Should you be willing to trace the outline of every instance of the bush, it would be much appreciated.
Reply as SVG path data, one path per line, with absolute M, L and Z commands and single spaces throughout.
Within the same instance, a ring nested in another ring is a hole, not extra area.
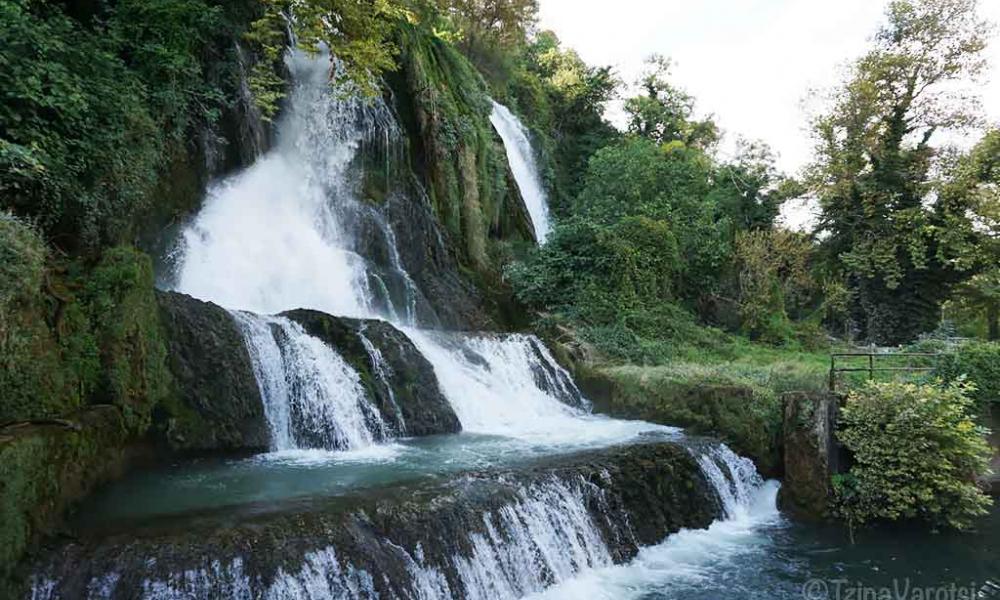
M 973 386 L 963 382 L 923 385 L 896 382 L 873 383 L 850 393 L 840 420 L 837 436 L 853 454 L 854 464 L 849 473 L 834 478 L 834 513 L 846 521 L 851 529 L 873 521 L 921 520 L 934 527 L 969 528 L 976 517 L 986 515 L 993 501 L 976 485 L 975 478 L 987 470 L 991 450 L 984 438 L 988 431 L 976 425 L 971 415 Z
M 989 403 L 1000 402 L 1000 343 L 973 342 L 962 345 L 956 352 L 943 355 L 939 360 L 935 368 L 935 375 L 946 381 L 957 381 L 963 376 L 975 385 L 975 390 L 971 395 L 984 409 Z

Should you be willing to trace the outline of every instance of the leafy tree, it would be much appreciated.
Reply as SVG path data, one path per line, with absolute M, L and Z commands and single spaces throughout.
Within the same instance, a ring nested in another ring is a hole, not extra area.
M 976 16 L 977 0 L 896 0 L 889 5 L 887 24 L 878 31 L 872 49 L 854 65 L 849 79 L 833 98 L 833 110 L 815 120 L 818 160 L 811 170 L 811 186 L 819 199 L 822 211 L 819 229 L 826 234 L 826 252 L 854 291 L 852 311 L 868 340 L 898 344 L 934 327 L 942 303 L 952 286 L 968 277 L 968 262 L 963 259 L 974 246 L 963 202 L 933 202 L 931 173 L 937 156 L 932 141 L 940 130 L 968 126 L 976 121 L 969 100 L 954 90 L 957 83 L 982 72 L 987 26 Z
M 393 22 L 411 15 L 398 0 L 262 0 L 264 14 L 252 24 L 248 37 L 262 48 L 265 60 L 255 65 L 250 82 L 256 100 L 266 115 L 274 115 L 283 92 L 284 83 L 280 74 L 280 62 L 290 42 L 289 31 L 293 34 L 296 46 L 309 52 L 317 52 L 321 46 L 326 46 L 342 68 L 333 70 L 336 79 L 353 82 L 363 93 L 372 94 L 377 93 L 377 79 L 381 73 L 394 67 L 398 49 L 391 39 Z
M 589 160 L 597 150 L 608 145 L 617 139 L 618 133 L 604 118 L 606 107 L 616 96 L 620 82 L 609 67 L 592 67 L 586 64 L 575 51 L 563 48 L 554 32 L 540 32 L 525 50 L 526 70 L 540 80 L 550 116 L 544 126 L 554 139 L 555 147 L 553 154 L 560 169 L 559 188 L 568 199 L 574 197 L 579 193 Z M 564 201 L 555 207 L 559 212 L 566 207 Z M 518 94 L 519 100 L 527 94 Z
M 510 48 L 523 42 L 536 21 L 538 12 L 538 0 L 438 0 L 440 6 L 456 25 L 461 35 L 461 44 L 467 53 L 486 47 L 495 47 Z
M 800 183 L 779 173 L 775 166 L 775 156 L 765 143 L 739 140 L 735 159 L 719 165 L 713 177 L 714 185 L 710 200 L 718 205 L 720 212 L 728 217 L 735 231 L 767 229 L 773 227 L 781 206 L 787 200 L 803 195 L 804 189 Z
M 712 289 L 717 282 L 719 270 L 727 260 L 730 252 L 726 237 L 727 223 L 717 220 L 716 206 L 705 200 L 710 193 L 712 163 L 708 157 L 696 149 L 673 146 L 661 146 L 644 138 L 632 137 L 598 152 L 591 160 L 582 191 L 574 204 L 574 215 L 604 225 L 610 225 L 625 217 L 640 216 L 669 223 L 685 261 L 679 270 L 681 296 L 691 297 Z
M 91 249 L 128 238 L 138 217 L 152 205 L 151 193 L 172 145 L 176 145 L 194 121 L 212 121 L 219 94 L 205 82 L 198 54 L 219 25 L 218 11 L 198 0 L 123 0 L 112 5 L 100 20 L 77 21 L 63 12 L 60 4 L 28 0 L 1 0 L 0 5 L 0 86 L 4 98 L 0 106 L 0 204 L 19 215 L 35 218 L 50 240 L 65 249 Z
M 691 96 L 668 82 L 672 62 L 662 56 L 653 54 L 647 61 L 647 69 L 638 83 L 643 93 L 626 101 L 625 109 L 629 116 L 629 132 L 646 138 L 658 143 L 679 142 L 687 146 L 708 149 L 715 145 L 719 137 L 718 128 L 711 119 L 698 121 L 693 118 L 694 101 Z
M 851 393 L 841 414 L 837 436 L 853 454 L 854 464 L 847 475 L 834 478 L 835 512 L 853 529 L 873 521 L 919 520 L 936 527 L 968 529 L 976 518 L 986 514 L 993 501 L 975 484 L 975 477 L 986 472 L 991 453 L 985 438 L 986 432 L 971 417 L 973 385 L 961 382 L 944 385 L 925 385 L 873 382 Z
M 813 248 L 812 243 L 806 235 L 782 229 L 761 229 L 738 233 L 735 243 L 735 257 L 738 271 L 740 316 L 743 333 L 754 339 L 758 339 L 771 343 L 783 343 L 789 341 L 793 333 L 789 314 L 797 315 L 815 294 L 817 286 L 810 271 L 810 263 Z

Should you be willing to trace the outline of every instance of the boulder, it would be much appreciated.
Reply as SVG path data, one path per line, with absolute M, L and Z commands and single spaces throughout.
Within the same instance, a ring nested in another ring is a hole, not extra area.
M 168 345 L 168 364 L 174 383 L 170 399 L 163 403 L 155 415 L 159 432 L 171 449 L 179 451 L 206 451 L 213 450 L 246 451 L 267 449 L 269 442 L 269 433 L 260 393 L 249 354 L 238 326 L 228 311 L 216 305 L 173 292 L 156 292 Z
M 420 436 L 458 432 L 461 428 L 457 415 L 441 391 L 433 367 L 404 333 L 385 321 L 353 319 L 328 315 L 317 311 L 300 309 L 281 315 L 300 324 L 310 334 L 332 346 L 361 376 L 363 386 L 382 414 L 385 421 L 394 426 L 396 434 L 402 436 Z
M 779 507 L 793 517 L 808 520 L 819 520 L 827 517 L 831 488 L 831 477 L 840 471 L 839 449 L 834 435 L 841 398 L 833 394 L 795 392 L 786 394 L 782 398 L 784 409 L 784 466 L 785 476 L 779 496 Z

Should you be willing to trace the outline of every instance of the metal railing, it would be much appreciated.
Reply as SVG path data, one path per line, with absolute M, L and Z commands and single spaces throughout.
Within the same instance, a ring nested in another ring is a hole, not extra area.
M 913 358 L 937 358 L 941 354 L 935 353 L 872 352 L 846 352 L 831 354 L 831 362 L 829 378 L 829 387 L 831 392 L 836 391 L 838 373 L 868 373 L 868 380 L 875 380 L 875 373 L 887 372 L 894 373 L 911 372 L 929 372 L 933 370 L 934 366 L 913 366 Z M 877 362 L 885 359 L 906 359 L 908 362 L 907 366 L 877 366 Z M 866 359 L 864 366 L 841 367 L 837 365 L 838 359 L 848 359 L 852 360 Z

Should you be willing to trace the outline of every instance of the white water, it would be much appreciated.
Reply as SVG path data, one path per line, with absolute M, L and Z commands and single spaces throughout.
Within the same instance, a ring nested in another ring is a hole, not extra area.
M 296 53 L 285 60 L 296 82 L 289 97 L 289 110 L 279 123 L 277 147 L 244 172 L 213 188 L 196 220 L 184 232 L 176 288 L 195 297 L 210 300 L 228 308 L 270 314 L 297 308 L 312 308 L 336 315 L 370 317 L 378 313 L 378 298 L 370 287 L 366 260 L 355 252 L 351 219 L 366 209 L 359 204 L 357 174 L 351 170 L 361 145 L 379 139 L 379 133 L 395 129 L 390 113 L 382 102 L 365 102 L 343 90 L 331 90 L 329 79 L 331 64 L 328 54 L 312 58 Z
M 409 300 L 400 310 L 371 287 L 372 276 L 349 224 L 359 212 L 351 165 L 360 146 L 386 124 L 383 112 L 331 93 L 327 86 L 328 64 L 320 59 L 293 58 L 288 62 L 297 82 L 276 150 L 248 170 L 215 190 L 186 234 L 177 289 L 236 310 L 273 313 L 296 308 L 312 308 L 340 315 L 386 317 L 401 325 L 412 325 L 415 308 Z M 486 534 L 472 534 L 473 555 L 452 558 L 472 598 L 515 598 L 555 582 L 554 597 L 625 597 L 649 582 L 655 583 L 710 562 L 712 555 L 730 551 L 730 542 L 773 510 L 772 486 L 762 486 L 748 462 L 722 450 L 699 460 L 728 517 L 705 532 L 684 532 L 642 553 L 630 566 L 614 567 L 581 491 L 553 484 L 526 489 L 518 502 L 484 518 Z M 537 339 L 525 336 L 439 334 L 408 327 L 405 331 L 431 364 L 465 431 L 500 435 L 551 445 L 626 441 L 657 427 L 590 416 L 570 378 Z M 301 452 L 303 448 L 361 449 L 387 437 L 385 423 L 363 396 L 357 374 L 333 350 L 286 319 L 237 313 L 251 352 L 276 450 Z M 371 577 L 339 563 L 331 549 L 313 554 L 298 573 L 284 573 L 265 597 L 287 598 L 369 597 Z M 548 212 L 525 132 L 510 112 L 497 105 L 493 120 L 503 138 L 541 243 L 548 232 Z M 442 575 L 415 556 L 407 568 L 419 583 L 413 597 L 442 598 L 451 596 Z M 390 226 L 383 233 L 391 247 L 389 269 L 401 277 L 410 298 L 415 297 L 412 281 L 401 266 Z M 377 373 L 382 359 L 368 349 Z
M 359 374 L 325 343 L 307 334 L 299 324 L 280 317 L 262 317 L 248 313 L 234 313 L 250 352 L 271 433 L 273 450 L 280 451 L 304 448 L 353 449 L 365 447 L 388 437 L 387 429 L 377 408 L 369 403 L 362 388 Z
M 612 565 L 612 560 L 592 515 L 588 510 L 584 493 L 566 482 L 555 480 L 524 489 L 518 502 L 503 508 L 495 515 L 487 513 L 483 517 L 487 535 L 475 533 L 471 536 L 473 554 L 469 557 L 456 557 L 454 561 L 468 599 L 474 600 L 513 599 L 545 589 L 549 585 L 566 581 L 582 570 Z M 593 486 L 581 480 L 573 485 Z
M 536 238 L 539 244 L 544 244 L 551 228 L 547 197 L 538 170 L 533 149 L 530 142 L 528 131 L 516 116 L 506 107 L 494 101 L 490 120 L 502 139 L 511 169 L 531 218 Z
M 572 442 L 588 437 L 599 440 L 629 439 L 648 426 L 587 417 L 572 380 L 537 339 L 522 336 L 438 335 L 415 329 L 417 288 L 402 265 L 392 228 L 373 206 L 358 201 L 358 152 L 364 144 L 397 131 L 389 109 L 378 100 L 369 105 L 329 86 L 330 57 L 323 55 L 313 58 L 293 54 L 287 61 L 296 83 L 289 98 L 289 110 L 279 125 L 277 147 L 248 170 L 217 187 L 184 235 L 176 289 L 234 310 L 271 314 L 298 308 L 317 309 L 334 315 L 385 318 L 401 326 L 433 365 L 440 384 L 466 431 Z M 240 319 L 265 401 L 275 449 L 285 450 L 317 443 L 323 448 L 357 448 L 385 438 L 385 423 L 372 417 L 358 390 L 355 373 L 330 349 L 285 320 L 255 319 L 245 313 Z M 382 239 L 387 264 L 374 268 L 353 249 L 363 247 L 357 236 L 362 229 Z M 537 185 L 536 192 L 525 191 L 541 236 L 548 228 L 544 196 Z M 501 106 L 495 116 L 502 131 L 521 126 Z M 392 276 L 406 298 L 396 306 L 382 277 Z M 375 372 L 386 377 L 384 362 L 367 344 Z M 514 168 L 520 179 L 532 164 Z M 282 343 L 271 335 L 275 329 L 284 331 Z M 363 433 L 363 424 L 383 428 Z M 328 360 L 334 364 L 325 369 L 317 363 Z M 281 370 L 308 368 L 303 374 Z M 331 428 L 328 437 L 319 433 L 323 427 Z M 520 160 L 529 159 L 530 145 Z
M 641 549 L 637 557 L 628 564 L 589 570 L 566 582 L 530 596 L 531 600 L 626 600 L 634 598 L 686 598 L 717 584 L 721 573 L 739 570 L 748 562 L 770 551 L 772 543 L 767 530 L 782 522 L 776 503 L 779 484 L 773 481 L 763 482 L 749 460 L 736 455 L 724 445 L 709 450 L 698 459 L 703 472 L 718 496 L 726 516 L 716 521 L 707 529 L 680 531 L 659 544 Z

